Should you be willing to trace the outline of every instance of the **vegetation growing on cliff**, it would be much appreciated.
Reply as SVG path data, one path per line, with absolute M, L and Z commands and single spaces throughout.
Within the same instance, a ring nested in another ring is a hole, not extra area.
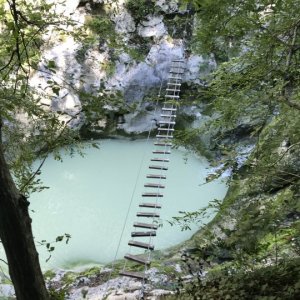
M 198 135 L 210 129 L 211 135 L 210 146 L 222 157 L 223 169 L 232 168 L 233 174 L 227 196 L 219 208 L 216 218 L 194 237 L 195 252 L 193 256 L 205 265 L 205 269 L 213 269 L 203 280 L 199 278 L 192 283 L 183 286 L 190 292 L 191 299 L 295 299 L 299 296 L 299 277 L 294 281 L 289 280 L 299 271 L 299 243 L 300 229 L 299 182 L 300 166 L 298 160 L 300 149 L 299 113 L 300 107 L 300 75 L 298 66 L 300 57 L 300 17 L 298 9 L 299 1 L 244 1 L 239 3 L 229 1 L 194 1 L 194 6 L 197 12 L 198 26 L 194 42 L 194 49 L 200 53 L 213 53 L 218 63 L 218 69 L 206 78 L 207 86 L 200 92 L 210 109 L 210 116 L 215 116 L 199 128 L 183 134 L 183 137 L 198 139 Z M 257 144 L 242 168 L 236 163 L 237 143 L 249 139 Z M 190 221 L 198 220 L 203 214 L 200 212 L 186 213 L 174 220 L 186 227 Z
M 155 7 L 155 1 L 147 0 L 137 0 L 139 1 L 132 0 L 128 0 L 126 3 L 126 7 L 131 13 L 136 22 L 137 23 L 143 20 L 146 16 L 150 14 L 154 14 L 156 12 Z

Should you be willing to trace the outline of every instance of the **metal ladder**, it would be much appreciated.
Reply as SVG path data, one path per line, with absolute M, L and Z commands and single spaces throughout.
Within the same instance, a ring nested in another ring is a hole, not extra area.
M 176 117 L 177 106 L 179 99 L 180 88 L 185 68 L 185 61 L 182 59 L 172 60 L 165 96 L 165 100 L 162 109 L 161 119 L 154 144 L 156 148 L 152 153 L 156 155 L 151 160 L 152 165 L 149 165 L 150 174 L 146 175 L 146 179 L 151 179 L 151 183 L 145 183 L 144 186 L 146 190 L 142 195 L 143 199 L 151 199 L 149 202 L 146 200 L 140 203 L 139 207 L 144 210 L 139 212 L 135 215 L 139 218 L 149 219 L 153 222 L 135 222 L 132 226 L 136 229 L 130 234 L 133 239 L 128 242 L 128 246 L 144 249 L 144 253 L 139 255 L 126 254 L 124 258 L 128 260 L 144 266 L 146 271 L 151 264 L 150 257 L 150 253 L 155 249 L 152 240 L 156 235 L 156 231 L 159 227 L 157 221 L 160 216 L 158 211 L 161 207 L 160 200 L 163 196 L 163 191 L 165 187 L 164 181 L 167 177 L 165 172 L 168 170 L 169 156 L 171 153 L 172 141 Z M 144 272 L 133 272 L 124 270 L 119 272 L 120 275 L 147 281 L 147 274 Z M 149 237 L 149 242 L 146 243 L 135 240 L 134 238 L 144 238 Z

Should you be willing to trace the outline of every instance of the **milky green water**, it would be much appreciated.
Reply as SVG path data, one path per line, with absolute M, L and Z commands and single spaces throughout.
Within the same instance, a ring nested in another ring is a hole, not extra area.
M 147 190 L 142 186 L 147 182 L 154 182 L 146 178 L 146 173 L 160 174 L 153 169 L 150 173 L 148 168 L 154 147 L 151 141 L 147 144 L 145 140 L 132 141 L 118 140 L 105 140 L 100 142 L 100 149 L 89 148 L 85 152 L 85 157 L 77 156 L 73 158 L 65 156 L 62 163 L 49 158 L 43 167 L 41 178 L 50 189 L 39 193 L 33 194 L 30 198 L 33 222 L 33 230 L 36 241 L 46 240 L 53 241 L 59 236 L 67 233 L 72 236 L 67 246 L 64 242 L 52 244 L 55 248 L 50 260 L 46 262 L 48 255 L 45 246 L 38 246 L 43 269 L 56 268 L 70 268 L 75 265 L 91 263 L 107 263 L 113 260 L 115 255 L 131 198 L 132 204 L 117 257 L 121 258 L 129 249 L 127 245 L 134 222 L 139 221 L 135 215 L 138 210 L 138 203 L 145 200 L 140 195 Z M 226 185 L 219 181 L 203 185 L 204 179 L 208 172 L 208 163 L 204 158 L 200 158 L 183 150 L 172 150 L 167 176 L 166 187 L 162 201 L 161 219 L 163 227 L 158 230 L 158 236 L 154 238 L 155 249 L 163 249 L 183 241 L 190 237 L 197 229 L 183 232 L 177 227 L 173 227 L 167 222 L 180 211 L 192 211 L 205 206 L 212 199 L 222 199 L 227 189 Z M 144 155 L 144 164 L 140 163 Z M 141 175 L 137 177 L 141 167 Z

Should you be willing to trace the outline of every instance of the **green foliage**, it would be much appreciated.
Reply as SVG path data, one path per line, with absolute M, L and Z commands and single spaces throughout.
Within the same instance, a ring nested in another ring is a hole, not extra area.
M 87 28 L 91 30 L 94 35 L 96 35 L 98 41 L 99 40 L 103 40 L 107 42 L 109 46 L 113 47 L 114 46 L 118 43 L 118 36 L 114 28 L 114 23 L 110 20 L 108 16 L 87 16 L 86 19 L 85 23 Z
M 98 275 L 100 273 L 101 269 L 102 268 L 97 267 L 93 267 L 89 269 L 88 270 L 83 272 L 82 275 L 83 276 L 91 276 Z
M 50 280 L 54 278 L 56 274 L 54 271 L 50 270 L 46 271 L 44 274 L 44 278 L 48 280 Z
M 197 143 L 200 138 L 222 158 L 218 161 L 224 165 L 207 179 L 209 181 L 220 175 L 224 169 L 231 168 L 233 172 L 228 192 L 214 220 L 193 237 L 195 256 L 209 272 L 203 279 L 199 274 L 200 268 L 192 272 L 194 282 L 181 285 L 187 292 L 182 299 L 255 299 L 299 299 L 299 211 L 299 166 L 300 142 L 299 121 L 300 99 L 299 95 L 300 75 L 298 64 L 300 56 L 300 33 L 299 14 L 296 9 L 300 1 L 258 1 L 250 0 L 238 2 L 230 0 L 222 1 L 195 1 L 194 6 L 197 12 L 197 28 L 194 40 L 194 50 L 207 55 L 213 53 L 219 67 L 206 78 L 206 85 L 199 94 L 198 102 L 210 107 L 203 112 L 208 115 L 206 122 L 202 123 L 200 128 L 182 132 L 178 138 Z M 256 147 L 248 159 L 240 170 L 236 162 L 236 143 L 243 137 L 251 138 L 255 137 L 257 142 Z M 193 212 L 184 212 L 179 216 L 172 221 L 188 229 L 191 222 L 201 222 L 206 210 Z M 266 268 L 266 263 L 272 265 Z
M 298 280 L 289 282 L 291 269 L 294 264 L 299 267 L 299 245 L 300 225 L 297 217 L 300 211 L 299 202 L 299 165 L 295 163 L 299 155 L 298 112 L 288 109 L 285 115 L 279 115 L 262 130 L 258 144 L 242 171 L 236 173 L 230 184 L 230 188 L 224 201 L 219 207 L 217 217 L 199 233 L 193 237 L 196 247 L 197 259 L 204 259 L 207 264 L 206 268 L 213 268 L 205 279 L 196 280 L 192 285 L 183 285 L 185 290 L 190 289 L 190 299 L 221 299 L 228 295 L 228 299 L 296 299 L 299 294 Z M 186 228 L 190 226 L 190 222 L 202 222 L 203 210 L 190 213 L 185 213 L 174 219 L 175 223 L 179 223 Z M 272 283 L 277 275 L 277 283 L 280 288 L 276 289 L 276 285 Z M 266 261 L 273 266 L 265 269 Z M 225 254 L 227 262 L 221 264 Z M 292 141 L 287 145 L 282 142 L 287 140 Z M 213 266 L 218 263 L 218 267 Z
M 205 207 L 196 211 L 191 212 L 181 211 L 179 212 L 179 216 L 176 216 L 171 219 L 173 220 L 168 221 L 170 225 L 175 226 L 180 226 L 182 231 L 189 230 L 191 230 L 191 224 L 204 225 L 207 220 L 209 217 L 222 209 L 222 201 L 215 199 L 211 201 L 210 201 L 208 205 Z
M 83 45 L 81 49 L 77 53 L 77 59 L 80 63 L 84 61 L 84 56 L 86 52 L 89 48 L 93 47 L 97 44 L 100 48 L 104 45 L 108 46 L 112 50 L 108 61 L 103 63 L 104 70 L 106 70 L 108 75 L 109 76 L 113 74 L 115 70 L 115 62 L 117 55 L 123 52 L 127 53 L 135 60 L 142 61 L 145 57 L 149 50 L 147 45 L 147 41 L 140 37 L 136 35 L 131 42 L 138 44 L 136 46 L 129 44 L 124 44 L 122 38 L 115 30 L 115 26 L 107 14 L 102 16 L 86 16 L 86 26 L 91 32 L 88 39 L 82 41 Z
M 297 67 L 297 62 L 299 58 L 299 50 L 296 46 L 299 42 L 299 18 L 296 8 L 300 1 L 278 1 L 274 4 L 264 1 L 247 0 L 238 4 L 231 0 L 214 2 L 208 0 L 199 2 L 194 1 L 198 7 L 198 15 L 199 25 L 196 38 L 199 45 L 199 50 L 209 54 L 214 52 L 216 57 L 222 57 L 221 61 L 228 61 L 228 63 L 221 65 L 218 71 L 214 75 L 210 85 L 213 95 L 224 97 L 221 101 L 227 103 L 231 101 L 225 101 L 237 97 L 253 97 L 254 102 L 279 100 L 290 106 L 294 104 L 299 107 L 299 71 Z M 229 55 L 228 49 L 237 48 L 236 55 Z
M 84 62 L 86 50 L 95 47 L 99 47 L 101 52 L 102 47 L 106 46 L 111 49 L 109 61 L 103 64 L 109 71 L 109 76 L 113 73 L 116 59 L 118 54 L 125 52 L 129 54 L 134 60 L 142 61 L 149 52 L 149 40 L 143 38 L 136 34 L 134 34 L 129 43 L 124 43 L 122 36 L 115 31 L 115 25 L 108 14 L 104 12 L 100 15 L 88 15 L 85 19 L 85 28 L 88 29 L 87 32 L 76 33 L 82 44 L 82 47 L 78 50 L 76 58 L 78 62 Z M 134 12 L 136 8 L 142 13 L 144 13 L 143 9 L 144 5 L 148 7 L 149 4 L 142 4 L 142 8 L 136 1 L 129 2 L 126 5 L 133 8 Z M 134 19 L 139 16 L 133 14 Z
M 133 60 L 139 61 L 143 61 L 145 58 L 147 53 L 148 53 L 148 48 L 146 52 L 146 53 L 143 53 L 142 49 L 139 49 L 131 47 L 128 47 L 125 49 L 126 51 L 130 56 Z
M 198 101 L 210 108 L 203 112 L 211 116 L 199 129 L 193 129 L 183 133 L 178 137 L 185 139 L 191 144 L 198 141 L 200 135 L 204 136 L 201 140 L 206 142 L 210 149 L 216 150 L 218 154 L 230 153 L 230 157 L 234 157 L 236 133 L 240 132 L 246 136 L 258 137 L 267 123 L 277 114 L 290 114 L 294 110 L 300 110 L 299 94 L 300 78 L 298 63 L 300 51 L 298 46 L 300 41 L 299 16 L 295 10 L 300 1 L 275 2 L 247 0 L 237 4 L 236 1 L 229 0 L 223 1 L 195 1 L 193 3 L 196 11 L 197 23 L 194 45 L 196 50 L 207 55 L 213 54 L 219 63 L 218 68 L 207 77 L 207 85 L 199 94 Z M 297 123 L 295 117 L 282 121 L 282 128 L 289 126 L 294 123 L 296 129 Z M 282 142 L 282 137 L 274 133 L 274 139 L 266 147 Z M 235 161 L 228 157 L 222 162 L 227 167 L 234 166 Z
M 16 1 L 1 3 L 0 7 L 1 23 L 0 40 L 5 41 L 6 47 L 0 48 L 0 75 L 1 79 L 0 90 L 0 118 L 4 123 L 2 129 L 4 140 L 10 142 L 4 142 L 4 149 L 8 163 L 21 192 L 27 195 L 31 191 L 38 191 L 45 188 L 37 177 L 40 173 L 40 167 L 36 170 L 31 169 L 34 159 L 41 158 L 41 167 L 50 151 L 58 151 L 53 154 L 59 159 L 58 149 L 70 145 L 69 152 L 74 152 L 78 139 L 78 133 L 69 129 L 70 123 L 80 115 L 70 117 L 69 121 L 60 121 L 61 112 L 53 112 L 42 104 L 40 100 L 48 100 L 59 95 L 61 87 L 53 80 L 48 80 L 48 89 L 32 89 L 29 84 L 29 80 L 33 72 L 37 71 L 40 58 L 42 35 L 49 33 L 49 26 L 52 26 L 52 32 L 65 32 L 65 26 L 74 25 L 72 21 L 60 15 L 55 15 L 53 6 L 42 0 L 35 3 L 26 1 Z M 55 61 L 51 60 L 44 66 L 48 74 L 55 74 L 57 67 Z M 52 90 L 52 96 L 45 91 Z
M 212 154 L 211 152 L 200 137 L 201 135 L 202 129 L 196 128 L 192 128 L 194 129 L 180 129 L 174 132 L 174 146 L 176 147 L 183 146 L 187 149 L 200 155 L 204 156 L 209 159 L 212 159 Z
M 281 257 L 286 253 L 293 253 L 291 245 L 293 240 L 300 232 L 296 229 L 296 223 L 286 224 L 286 216 L 297 208 L 297 197 L 288 189 L 283 191 L 271 202 L 261 199 L 254 201 L 239 212 L 239 215 L 237 219 L 239 226 L 232 232 L 228 233 L 228 237 L 226 240 L 227 247 L 239 247 L 239 252 L 237 254 L 244 264 L 249 257 L 249 261 L 254 258 L 258 262 L 268 259 L 276 261 L 279 255 Z
M 63 277 L 62 279 L 62 283 L 63 282 L 65 286 L 69 286 L 74 283 L 75 280 L 78 274 L 77 274 L 73 272 L 69 271 L 70 272 L 66 272 Z
M 110 91 L 100 90 L 97 95 L 92 95 L 88 93 L 83 90 L 82 89 L 79 93 L 80 98 L 82 102 L 82 108 L 85 113 L 86 121 L 87 123 L 91 123 L 98 120 L 102 119 L 107 112 L 107 107 L 113 107 L 118 109 L 118 111 L 130 111 L 130 107 L 125 103 L 121 91 L 114 92 Z
M 130 12 L 134 19 L 138 22 L 145 18 L 146 15 L 150 14 L 154 14 L 156 10 L 155 9 L 155 1 L 151 0 L 128 0 L 126 4 L 126 7 Z
M 51 242 L 44 240 L 37 242 L 40 246 L 45 246 L 49 255 L 49 256 L 46 260 L 47 263 L 50 259 L 52 255 L 52 253 L 55 249 L 55 247 L 54 245 L 60 242 L 65 241 L 66 244 L 68 244 L 71 237 L 71 235 L 67 233 L 63 234 L 65 235 L 57 236 L 55 240 L 56 241 L 51 241 Z
M 204 279 L 199 276 L 196 280 L 185 285 L 185 291 L 182 295 L 176 296 L 176 299 L 197 299 L 201 300 L 216 299 L 234 299 L 238 300 L 243 299 L 251 299 L 264 300 L 268 299 L 289 300 L 298 299 L 300 296 L 300 263 L 299 259 L 294 259 L 287 263 L 283 262 L 276 266 L 265 267 L 251 271 L 240 271 L 232 269 L 226 269 L 207 275 Z M 166 299 L 175 299 L 171 297 L 166 297 Z M 179 286 L 182 286 L 181 282 L 179 282 Z
M 115 72 L 116 67 L 115 62 L 114 62 L 110 60 L 103 62 L 101 65 L 103 71 L 105 71 L 107 77 L 108 77 L 112 76 Z
M 55 288 L 50 288 L 49 290 L 50 300 L 65 300 L 67 295 L 67 291 L 65 289 L 57 290 L 53 289 Z
M 110 48 L 122 48 L 122 45 L 120 37 L 116 32 L 114 27 L 114 23 L 110 19 L 108 15 L 103 14 L 100 16 L 87 15 L 85 19 L 85 25 L 81 31 L 77 33 L 79 39 L 82 45 L 80 49 L 77 51 L 76 58 L 78 62 L 83 63 L 85 59 L 85 55 L 87 50 L 95 47 L 101 47 L 106 44 Z M 111 64 L 114 57 L 110 57 Z
M 40 1 L 35 4 L 20 0 L 16 4 L 16 16 L 13 9 L 9 10 L 2 5 L 0 13 L 2 17 L 11 20 L 15 23 L 15 28 L 5 22 L 1 24 L 0 40 L 5 40 L 7 47 L 1 47 L 0 57 L 3 61 L 0 73 L 2 80 L 0 88 L 0 118 L 5 122 L 2 129 L 5 140 L 10 142 L 4 145 L 7 160 L 15 178 L 17 185 L 22 193 L 27 195 L 31 192 L 39 191 L 46 188 L 37 176 L 41 173 L 41 168 L 47 158 L 48 154 L 52 152 L 56 159 L 61 160 L 60 151 L 64 150 L 72 156 L 77 150 L 81 155 L 83 146 L 80 142 L 79 131 L 69 129 L 73 121 L 78 120 L 84 113 L 87 119 L 103 116 L 105 112 L 103 106 L 107 104 L 114 105 L 120 105 L 121 98 L 108 95 L 91 96 L 83 92 L 77 91 L 81 97 L 82 104 L 77 114 L 69 117 L 62 111 L 51 111 L 48 106 L 41 104 L 46 100 L 51 103 L 52 99 L 61 96 L 61 86 L 54 79 L 48 80 L 46 89 L 32 89 L 28 83 L 31 72 L 35 71 L 40 58 L 41 46 L 36 39 L 41 39 L 42 35 L 48 33 L 48 27 L 53 25 L 53 32 L 65 32 L 65 25 L 74 25 L 73 22 L 62 16 L 53 14 L 53 7 Z M 105 39 L 109 36 L 110 40 L 114 43 L 116 37 L 113 25 L 106 16 L 102 18 L 94 17 L 87 23 L 91 30 L 96 30 L 99 34 L 103 34 Z M 48 60 L 44 66 L 48 75 L 56 74 L 57 68 L 55 60 Z M 108 61 L 106 68 L 109 76 L 114 70 L 114 64 Z M 86 37 L 86 33 L 82 32 L 82 38 L 89 45 L 93 42 L 93 38 Z M 34 171 L 32 164 L 38 157 L 41 161 L 41 165 Z M 75 33 L 70 33 L 76 40 L 79 34 L 76 29 Z M 66 77 L 64 82 L 68 85 L 68 81 Z M 69 85 L 70 90 L 75 88 Z M 45 43 L 44 47 L 50 46 Z

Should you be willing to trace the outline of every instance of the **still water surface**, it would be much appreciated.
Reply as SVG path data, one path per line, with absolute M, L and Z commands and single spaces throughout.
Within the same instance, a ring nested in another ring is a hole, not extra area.
M 45 246 L 38 246 L 43 269 L 56 268 L 71 268 L 77 265 L 92 263 L 106 263 L 114 259 L 130 201 L 132 197 L 132 204 L 117 257 L 121 258 L 128 250 L 127 243 L 133 230 L 132 224 L 137 221 L 135 215 L 138 210 L 138 203 L 142 201 L 141 193 L 145 192 L 144 183 L 152 181 L 146 178 L 147 173 L 159 174 L 158 171 L 149 172 L 148 167 L 150 159 L 154 155 L 150 153 L 154 148 L 153 143 L 142 140 L 135 141 L 119 140 L 103 140 L 100 144 L 100 149 L 90 148 L 85 151 L 86 156 L 64 157 L 62 163 L 49 158 L 43 167 L 41 177 L 43 181 L 50 189 L 34 194 L 30 198 L 33 222 L 33 230 L 36 241 L 55 241 L 56 237 L 69 233 L 72 237 L 67 246 L 64 242 L 52 244 L 55 248 L 50 260 L 46 262 L 48 255 Z M 179 228 L 170 226 L 168 222 L 173 216 L 177 216 L 179 211 L 192 211 L 204 206 L 212 199 L 223 199 L 227 189 L 226 185 L 220 181 L 202 185 L 209 170 L 207 161 L 183 150 L 172 150 L 171 159 L 167 173 L 166 187 L 162 201 L 161 220 L 163 226 L 158 231 L 158 236 L 154 239 L 155 249 L 163 249 L 183 241 L 191 236 L 196 230 L 182 232 Z M 142 172 L 137 178 L 140 167 Z

